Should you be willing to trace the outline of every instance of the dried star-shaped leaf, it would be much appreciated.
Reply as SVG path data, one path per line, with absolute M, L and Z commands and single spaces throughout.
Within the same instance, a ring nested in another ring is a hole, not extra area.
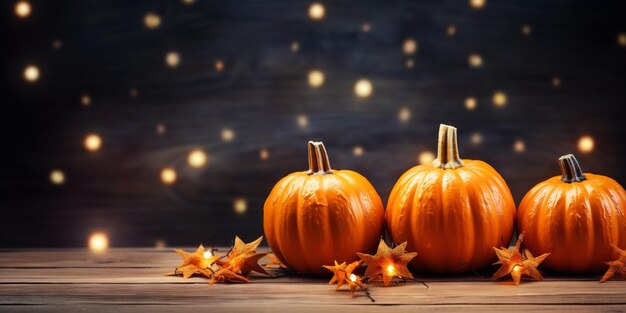
M 414 279 L 407 267 L 408 262 L 417 256 L 417 252 L 408 253 L 405 251 L 407 242 L 404 242 L 392 249 L 381 238 L 376 255 L 371 255 L 363 253 L 356 253 L 367 266 L 365 276 L 371 277 L 371 280 L 383 280 L 385 286 L 387 286 L 394 277 L 400 277 Z
M 267 255 L 270 259 L 270 262 L 269 262 L 263 266 L 266 268 L 274 266 L 278 266 L 280 268 L 286 268 L 286 266 L 276 257 L 274 253 L 270 253 Z
M 249 254 L 247 253 L 252 253 L 257 249 L 261 242 L 263 238 L 263 235 L 252 242 L 245 244 L 237 235 L 235 238 L 234 245 L 231 250 L 229 254 L 229 258 L 234 258 L 240 255 Z
M 356 261 L 349 264 L 349 265 L 345 262 L 339 264 L 336 260 L 334 261 L 335 265 L 334 266 L 328 265 L 324 265 L 323 267 L 333 272 L 334 274 L 328 284 L 337 284 L 336 290 L 340 288 L 343 285 L 350 282 L 349 278 L 352 273 L 361 263 L 361 261 Z M 353 294 L 356 288 L 356 286 L 353 290 Z M 353 285 L 349 284 L 351 286 Z
M 249 283 L 249 281 L 246 277 L 239 275 L 228 269 L 220 269 L 212 275 L 209 284 L 213 284 L 216 282 L 238 282 Z
M 492 280 L 496 280 L 510 274 L 516 286 L 520 284 L 522 275 L 526 275 L 531 277 L 536 280 L 544 280 L 537 268 L 549 255 L 551 253 L 545 253 L 538 257 L 534 257 L 528 249 L 524 250 L 524 255 L 519 251 L 525 234 L 521 233 L 513 249 L 499 248 L 493 248 L 499 260 L 493 264 L 501 264 L 501 267 L 496 271 L 492 277 Z
M 204 248 L 201 244 L 194 253 L 190 253 L 186 252 L 180 249 L 175 249 L 176 253 L 180 255 L 183 260 L 174 273 L 169 273 L 174 275 L 178 272 L 182 273 L 184 278 L 190 278 L 193 274 L 198 273 L 202 274 L 209 277 L 212 273 L 209 268 L 212 263 L 216 261 L 219 257 L 215 255 L 208 258 L 204 258 Z
M 267 253 L 245 253 L 231 258 L 227 261 L 218 261 L 218 264 L 222 267 L 236 273 L 246 276 L 252 271 L 268 275 L 270 274 L 257 262 L 261 259 L 267 255 Z
M 626 278 L 626 249 L 623 250 L 613 244 L 612 246 L 618 256 L 616 260 L 605 263 L 610 266 L 607 271 L 603 276 L 600 281 L 602 283 L 612 278 L 615 274 L 619 274 L 621 276 Z

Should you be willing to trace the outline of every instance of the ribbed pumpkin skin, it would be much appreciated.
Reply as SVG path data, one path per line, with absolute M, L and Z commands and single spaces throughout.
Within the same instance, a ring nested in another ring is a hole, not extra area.
M 538 184 L 527 193 L 520 204 L 518 212 L 518 229 L 525 232 L 525 246 L 535 255 L 550 252 L 550 256 L 543 263 L 554 271 L 567 272 L 599 272 L 607 269 L 605 262 L 613 259 L 611 243 L 621 247 L 626 246 L 626 191 L 614 180 L 605 176 L 585 173 L 586 181 L 567 183 L 561 181 L 561 176 L 556 176 Z
M 464 166 L 454 169 L 443 169 L 429 165 L 419 165 L 410 169 L 400 177 L 391 192 L 386 211 L 386 220 L 388 232 L 394 243 L 408 241 L 407 251 L 418 251 L 418 255 L 411 263 L 412 269 L 440 273 L 461 273 L 473 269 L 479 269 L 495 261 L 496 257 L 492 247 L 508 246 L 513 233 L 516 209 L 510 190 L 501 176 L 489 165 L 483 161 L 463 159 Z
M 309 275 L 329 275 L 328 271 L 319 269 L 321 265 L 333 264 L 336 259 L 339 263 L 344 261 L 350 262 L 358 259 L 356 252 L 374 253 L 384 229 L 384 210 L 380 197 L 367 179 L 354 171 L 344 170 L 334 170 L 333 174 L 307 174 L 307 172 L 298 172 L 290 174 L 277 183 L 266 200 L 264 207 L 264 227 L 266 239 L 276 256 L 287 266 L 301 273 Z

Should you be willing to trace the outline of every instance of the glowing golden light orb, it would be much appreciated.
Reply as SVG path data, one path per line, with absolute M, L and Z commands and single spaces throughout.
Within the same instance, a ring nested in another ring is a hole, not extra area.
M 300 47 L 300 46 L 299 42 L 295 41 L 293 42 L 292 42 L 290 47 L 292 52 L 296 53 L 297 52 L 299 51 Z
M 56 169 L 55 169 L 51 171 L 49 177 L 50 182 L 54 185 L 61 185 L 65 183 L 65 175 L 63 171 Z
M 101 148 L 102 144 L 102 139 L 98 134 L 92 133 L 87 135 L 84 139 L 84 146 L 87 151 L 94 152 L 98 151 Z
M 455 25 L 453 24 L 447 26 L 446 32 L 448 36 L 455 36 L 457 31 L 457 29 Z
M 553 87 L 557 87 L 557 88 L 561 86 L 561 81 L 560 77 L 557 76 L 552 78 L 552 83 Z
M 162 182 L 167 185 L 170 185 L 175 183 L 177 179 L 177 173 L 173 168 L 167 167 L 162 169 L 160 174 Z
M 476 9 L 480 9 L 484 8 L 486 4 L 486 0 L 469 0 L 469 4 L 471 8 Z
M 32 12 L 32 8 L 31 4 L 27 1 L 19 1 L 15 4 L 14 9 L 15 15 L 19 18 L 26 18 L 30 16 Z
M 233 208 L 234 212 L 240 215 L 246 213 L 247 209 L 247 203 L 246 199 L 242 198 L 235 198 L 233 202 Z
M 228 142 L 232 141 L 235 137 L 235 133 L 232 129 L 228 128 L 224 128 L 221 133 L 221 137 L 224 142 Z
M 24 79 L 28 82 L 35 82 L 39 80 L 40 76 L 40 72 L 39 68 L 35 65 L 29 65 L 25 67 L 23 71 L 23 75 Z
M 167 53 L 165 57 L 165 62 L 167 66 L 171 68 L 175 68 L 178 67 L 181 61 L 181 57 L 179 53 L 175 51 L 171 51 Z
M 507 96 L 504 92 L 498 91 L 493 94 L 492 99 L 493 104 L 497 107 L 504 107 L 507 103 Z
M 422 165 L 430 164 L 434 161 L 435 157 L 434 153 L 430 151 L 423 151 L 425 152 L 421 152 L 418 156 L 418 163 Z
M 514 142 L 513 149 L 514 151 L 518 153 L 521 153 L 525 151 L 525 142 L 522 140 L 517 140 Z
M 532 27 L 530 25 L 526 24 L 521 27 L 521 31 L 523 35 L 527 36 L 531 35 L 532 31 Z
M 268 149 L 264 148 L 259 151 L 259 158 L 262 160 L 267 160 L 269 157 L 269 153 Z
M 477 99 L 474 97 L 467 97 L 464 104 L 466 109 L 471 111 L 475 109 L 477 105 Z
M 188 164 L 192 167 L 196 168 L 200 168 L 206 165 L 208 158 L 206 154 L 203 150 L 199 149 L 195 149 L 190 152 L 188 156 Z
M 223 71 L 225 67 L 225 65 L 223 61 L 221 60 L 216 60 L 214 66 L 216 71 L 219 72 Z
M 409 121 L 411 117 L 411 111 L 409 108 L 405 107 L 404 107 L 400 109 L 398 113 L 398 120 L 403 123 L 405 123 Z
M 418 44 L 415 40 L 411 38 L 408 38 L 404 40 L 403 45 L 403 52 L 408 55 L 410 55 L 415 54 L 418 48 Z
M 481 67 L 483 64 L 483 60 L 482 56 L 476 53 L 471 53 L 468 58 L 468 62 L 471 67 L 476 68 Z
M 325 76 L 323 72 L 319 70 L 314 70 L 309 71 L 308 78 L 308 83 L 310 87 L 315 88 L 321 87 L 324 83 L 325 79 Z
M 589 153 L 593 151 L 595 145 L 593 137 L 592 137 L 588 135 L 583 135 L 578 141 L 578 150 L 582 152 L 583 153 Z
M 626 47 L 626 33 L 622 33 L 624 32 L 620 33 L 619 33 L 617 37 L 617 42 L 620 46 L 625 47 Z
M 161 17 L 158 15 L 154 13 L 150 12 L 151 13 L 147 13 L 144 17 L 144 25 L 149 29 L 155 29 L 159 27 L 161 23 Z
M 480 145 L 483 141 L 483 136 L 479 132 L 475 132 L 471 134 L 470 140 L 471 144 L 476 145 Z
M 297 123 L 300 128 L 307 128 L 309 123 L 308 124 L 308 119 L 306 115 L 302 114 L 297 117 Z
M 315 20 L 321 20 L 324 18 L 325 14 L 325 8 L 321 3 L 315 2 L 310 5 L 308 11 L 308 15 L 310 19 Z
M 193 0 L 182 0 L 183 3 L 187 5 L 192 5 L 197 1 Z
M 523 267 L 519 265 L 515 265 L 513 268 L 513 271 L 518 272 L 520 272 L 523 268 Z
M 360 79 L 355 83 L 354 87 L 354 91 L 357 97 L 362 98 L 366 98 L 370 96 L 373 92 L 373 86 L 371 82 L 367 79 Z
M 89 94 L 83 94 L 80 99 L 80 102 L 82 106 L 90 106 L 91 104 L 91 98 Z
M 364 148 L 362 146 L 358 145 L 353 148 L 353 155 L 357 157 L 359 157 L 363 155 L 364 153 Z
M 213 255 L 212 251 L 210 250 L 208 250 L 204 252 L 203 255 L 204 258 L 207 259 L 211 258 Z
M 96 233 L 92 233 L 89 237 L 88 243 L 90 250 L 94 253 L 101 253 L 106 251 L 109 245 L 109 241 L 107 236 L 105 233 L 99 232 L 94 232 Z

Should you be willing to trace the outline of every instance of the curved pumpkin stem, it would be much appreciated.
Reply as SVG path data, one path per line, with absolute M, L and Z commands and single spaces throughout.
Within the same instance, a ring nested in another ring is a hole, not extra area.
M 309 175 L 317 173 L 320 174 L 328 174 L 333 173 L 327 153 L 323 143 L 319 142 L 309 141 L 308 144 L 308 153 L 309 169 L 307 173 Z
M 455 127 L 443 124 L 441 124 L 439 129 L 438 150 L 438 154 L 436 159 L 432 163 L 433 166 L 445 169 L 454 169 L 463 166 L 463 163 L 459 155 L 457 139 L 457 132 Z
M 586 178 L 582 171 L 582 170 L 577 160 L 573 154 L 568 154 L 562 156 L 558 159 L 562 175 L 561 180 L 566 183 L 579 182 L 586 180 Z

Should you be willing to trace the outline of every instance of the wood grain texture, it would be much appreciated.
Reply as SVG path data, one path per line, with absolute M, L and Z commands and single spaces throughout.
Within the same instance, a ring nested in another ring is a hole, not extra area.
M 76 249 L 33 250 L 0 251 L 0 311 L 7 312 L 161 312 L 175 310 L 190 312 L 294 312 L 346 311 L 372 312 L 384 309 L 400 312 L 420 310 L 432 310 L 438 312 L 468 311 L 473 312 L 524 311 L 530 310 L 583 312 L 592 311 L 626 311 L 626 281 L 615 281 L 599 284 L 597 276 L 556 276 L 547 274 L 544 282 L 525 282 L 516 287 L 510 282 L 495 282 L 476 276 L 439 277 L 417 276 L 429 284 L 429 289 L 417 281 L 393 287 L 371 286 L 371 294 L 377 301 L 373 304 L 362 293 L 353 299 L 348 290 L 335 291 L 324 279 L 313 279 L 299 276 L 275 278 L 253 277 L 251 284 L 226 284 L 208 285 L 207 279 L 199 277 L 186 279 L 163 275 L 179 263 L 179 258 L 172 250 L 140 249 L 112 249 L 101 255 L 95 256 L 84 250 Z

